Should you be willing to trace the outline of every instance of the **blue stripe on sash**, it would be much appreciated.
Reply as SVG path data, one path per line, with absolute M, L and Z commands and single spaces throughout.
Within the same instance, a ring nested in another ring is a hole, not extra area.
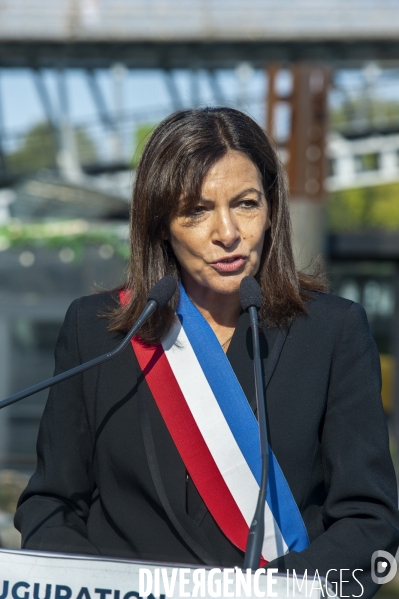
M 208 382 L 215 396 L 234 437 L 256 480 L 260 485 L 261 475 L 261 462 L 258 423 L 246 398 L 234 372 L 225 354 L 212 329 L 188 297 L 183 287 L 180 284 L 180 300 L 177 312 L 181 320 L 187 336 Z M 284 475 L 273 453 L 269 446 L 269 472 L 267 492 L 267 502 L 279 527 L 285 541 L 290 550 L 301 551 L 309 545 L 309 540 L 303 520 Z

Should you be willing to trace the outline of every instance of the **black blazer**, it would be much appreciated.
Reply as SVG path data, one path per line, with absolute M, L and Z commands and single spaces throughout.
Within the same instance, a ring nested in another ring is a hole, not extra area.
M 226 539 L 209 513 L 193 485 L 140 370 L 131 346 L 111 361 L 52 388 L 42 420 L 38 440 L 38 467 L 20 500 L 14 523 L 22 534 L 23 548 L 196 564 L 242 565 L 243 554 Z M 347 570 L 364 569 L 356 575 L 366 589 L 362 597 L 371 597 L 377 589 L 370 577 L 370 562 L 373 551 L 384 549 L 395 555 L 399 542 L 396 482 L 388 447 L 388 435 L 380 397 L 379 357 L 362 306 L 332 295 L 316 293 L 308 305 L 309 315 L 297 318 L 291 326 L 266 390 L 269 442 L 289 484 L 308 531 L 310 546 L 300 553 L 292 551 L 269 565 L 301 572 L 337 570 L 328 577 L 337 581 L 340 569 L 345 569 L 343 595 L 360 594 L 361 589 Z M 97 316 L 116 304 L 117 296 L 105 293 L 78 299 L 69 307 L 55 352 L 57 373 L 115 348 L 123 335 L 107 331 L 108 320 Z M 255 408 L 250 329 L 247 314 L 241 314 L 227 355 L 250 403 Z M 261 336 L 264 368 L 268 367 L 268 355 L 277 335 L 276 329 L 265 327 Z

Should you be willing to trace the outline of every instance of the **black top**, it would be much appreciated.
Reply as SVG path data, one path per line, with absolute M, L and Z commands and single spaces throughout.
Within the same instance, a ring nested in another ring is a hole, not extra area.
M 19 503 L 14 523 L 22 534 L 23 548 L 184 563 L 231 566 L 242 565 L 243 555 L 221 532 L 186 474 L 186 470 L 145 381 L 131 345 L 118 357 L 52 388 L 42 420 L 38 441 L 38 467 Z M 303 572 L 338 570 L 329 574 L 330 581 L 338 579 L 340 569 L 364 569 L 355 574 L 365 588 L 363 597 L 371 597 L 377 589 L 370 577 L 371 553 L 383 549 L 395 554 L 399 541 L 396 482 L 389 451 L 387 429 L 380 396 L 381 379 L 378 353 L 361 306 L 340 297 L 319 293 L 308 304 L 309 315 L 297 318 L 290 328 L 278 362 L 266 390 L 269 441 L 303 517 L 311 543 L 302 553 L 293 552 L 270 562 L 271 566 Z M 124 335 L 107 331 L 108 321 L 97 316 L 116 304 L 117 296 L 105 293 L 77 299 L 68 310 L 55 352 L 57 373 L 116 348 Z M 227 355 L 251 406 L 255 409 L 251 333 L 247 314 L 241 314 Z M 261 341 L 264 368 L 278 331 L 264 326 Z M 343 595 L 360 594 L 360 585 L 345 571 L 349 583 L 343 584 Z

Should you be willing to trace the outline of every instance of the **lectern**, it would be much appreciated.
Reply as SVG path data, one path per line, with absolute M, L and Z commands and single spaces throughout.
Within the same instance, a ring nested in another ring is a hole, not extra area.
M 322 577 L 278 574 L 275 570 L 265 572 L 259 569 L 256 573 L 246 572 L 232 568 L 224 569 L 165 563 L 143 562 L 92 556 L 84 556 L 56 553 L 11 550 L 1 549 L 0 554 L 0 599 L 129 599 L 147 597 L 151 599 L 182 598 L 197 597 L 201 598 L 250 597 L 279 598 L 294 597 L 301 599 L 308 597 L 315 599 L 335 596 L 331 588 Z

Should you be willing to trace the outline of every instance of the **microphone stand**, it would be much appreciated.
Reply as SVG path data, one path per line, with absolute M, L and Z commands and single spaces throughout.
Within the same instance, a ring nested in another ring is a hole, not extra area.
M 259 330 L 257 308 L 251 305 L 248 309 L 252 332 L 254 363 L 255 387 L 259 423 L 261 455 L 262 463 L 261 483 L 255 512 L 248 535 L 243 567 L 245 569 L 249 568 L 253 571 L 259 568 L 264 535 L 264 517 L 267 487 L 268 469 L 268 459 L 269 457 L 265 401 L 262 374 L 260 353 L 259 336 Z
M 89 361 L 57 375 L 10 396 L 0 402 L 0 409 L 38 392 L 72 377 L 82 372 L 92 368 L 112 359 L 126 348 L 132 338 L 150 316 L 157 310 L 159 306 L 157 301 L 150 299 L 146 306 L 133 326 L 119 345 L 113 350 Z

